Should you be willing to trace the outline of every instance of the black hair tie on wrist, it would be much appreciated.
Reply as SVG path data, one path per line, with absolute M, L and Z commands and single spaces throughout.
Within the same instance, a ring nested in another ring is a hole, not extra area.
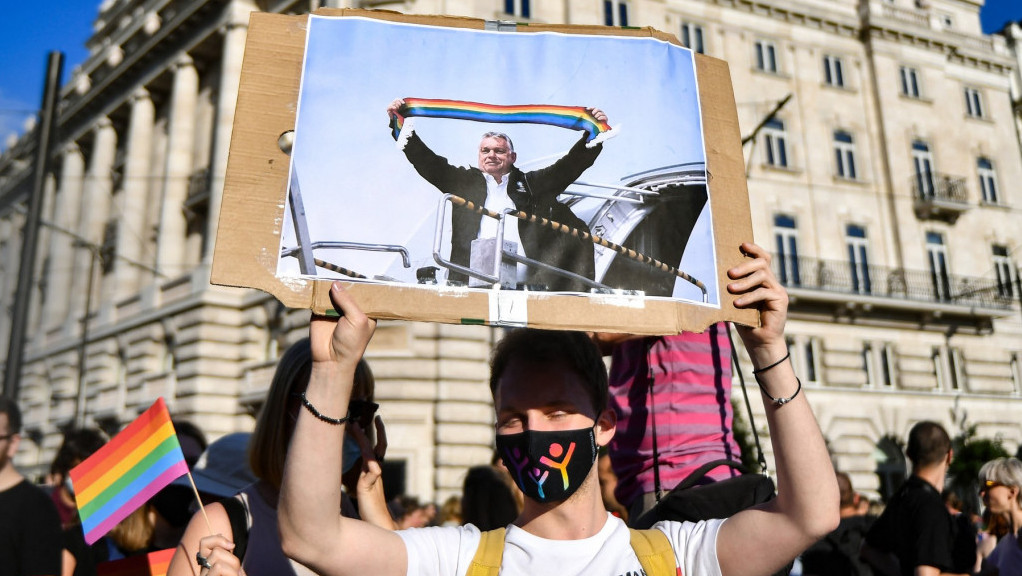
M 787 351 L 785 355 L 780 359 L 773 363 L 765 367 L 758 369 L 754 369 L 752 372 L 753 376 L 761 374 L 774 368 L 790 358 L 790 351 Z

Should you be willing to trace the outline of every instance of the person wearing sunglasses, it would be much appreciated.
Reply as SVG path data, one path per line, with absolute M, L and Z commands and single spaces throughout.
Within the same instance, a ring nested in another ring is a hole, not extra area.
M 277 528 L 277 504 L 284 471 L 285 458 L 298 416 L 306 403 L 305 392 L 310 376 L 312 364 L 310 341 L 305 337 L 290 347 L 280 359 L 249 444 L 249 466 L 259 481 L 241 490 L 236 496 L 207 506 L 208 525 L 201 512 L 193 515 L 168 568 L 168 576 L 245 575 L 289 575 L 304 576 L 312 572 L 283 555 Z M 374 415 L 379 405 L 373 402 L 374 378 L 365 360 L 357 366 L 350 409 L 344 420 L 351 423 L 342 449 L 345 474 L 343 482 L 352 498 L 342 498 L 340 514 L 360 518 L 382 528 L 393 529 L 394 524 L 386 508 L 380 465 L 386 450 L 386 438 L 382 420 Z M 239 515 L 248 532 L 243 536 L 235 533 Z M 240 501 L 243 507 L 239 507 L 230 500 Z M 226 506 L 242 512 L 230 512 Z
M 1006 520 L 1008 526 L 1007 533 L 999 539 L 992 552 L 983 560 L 981 574 L 995 573 L 1001 576 L 1022 576 L 1022 461 L 1016 458 L 998 458 L 984 464 L 979 471 L 980 495 L 985 506 L 992 516 L 999 516 Z

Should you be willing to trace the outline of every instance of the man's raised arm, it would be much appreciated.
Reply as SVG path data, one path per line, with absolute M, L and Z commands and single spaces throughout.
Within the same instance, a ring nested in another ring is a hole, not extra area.
M 407 554 L 403 541 L 396 533 L 340 516 L 342 456 L 342 443 L 346 427 L 337 421 L 347 414 L 355 369 L 374 331 L 375 321 L 365 316 L 348 293 L 335 281 L 329 293 L 334 306 L 341 314 L 339 319 L 314 315 L 309 329 L 313 360 L 309 384 L 287 455 L 279 506 L 279 525 L 283 550 L 286 554 L 322 575 L 350 576 L 369 574 L 385 576 L 406 576 Z
M 737 308 L 758 308 L 761 312 L 761 326 L 753 328 L 737 327 L 756 370 L 754 374 L 761 388 L 775 461 L 778 487 L 778 497 L 768 503 L 739 513 L 722 525 L 717 542 L 717 552 L 723 576 L 770 575 L 835 528 L 839 521 L 839 495 L 834 471 L 821 432 L 791 365 L 783 332 L 788 302 L 787 294 L 770 269 L 770 255 L 759 246 L 747 243 L 742 245 L 742 251 L 753 259 L 742 263 L 728 271 L 730 292 L 740 296 L 734 301 Z

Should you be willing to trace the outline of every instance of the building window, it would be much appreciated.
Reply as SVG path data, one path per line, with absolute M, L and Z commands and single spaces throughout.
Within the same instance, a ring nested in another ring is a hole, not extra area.
M 934 295 L 939 300 L 950 300 L 951 293 L 946 250 L 943 235 L 936 232 L 926 232 L 926 243 L 927 257 Z
M 894 386 L 895 376 L 894 372 L 895 362 L 894 349 L 892 345 L 888 344 L 884 344 L 879 348 L 880 356 L 880 367 L 881 385 L 885 387 L 890 388 Z
M 917 196 L 923 198 L 932 198 L 935 192 L 933 162 L 932 154 L 927 143 L 921 140 L 914 140 L 912 144 L 912 152 L 913 164 L 915 172 L 915 181 Z
M 1016 352 L 1012 352 L 1010 359 L 1010 364 L 1013 393 L 1017 395 L 1022 391 L 1022 365 L 1020 365 L 1020 355 Z
M 762 130 L 764 140 L 765 160 L 767 165 L 784 168 L 788 167 L 788 162 L 786 144 L 786 134 L 784 122 L 778 118 L 773 118 L 766 122 Z
M 1007 247 L 1003 245 L 993 245 L 992 249 L 998 296 L 1005 298 L 1011 298 L 1015 296 L 1014 283 L 1014 266 L 1009 255 Z
M 849 179 L 853 180 L 857 179 L 857 174 L 855 160 L 855 149 L 853 136 L 849 133 L 842 130 L 834 131 L 834 147 L 836 159 L 836 175 L 841 178 Z
M 843 75 L 843 66 L 842 59 L 839 57 L 828 55 L 823 56 L 824 76 L 825 83 L 830 86 L 841 87 L 845 86 Z
M 806 384 L 818 384 L 821 372 L 819 364 L 820 352 L 820 343 L 818 338 L 812 337 L 786 337 L 786 343 L 791 355 L 791 364 L 796 373 L 800 375 Z
M 943 356 L 939 347 L 933 347 L 931 350 L 931 358 L 934 369 L 934 376 L 935 380 L 934 384 L 934 388 L 939 389 L 942 387 L 945 376 L 945 369 L 943 361 Z
M 964 90 L 965 103 L 967 115 L 974 118 L 983 118 L 985 117 L 981 94 L 979 90 L 971 87 L 966 87 Z
M 505 13 L 524 18 L 531 18 L 530 0 L 505 0 Z
M 949 14 L 941 14 L 941 20 L 942 26 L 946 29 L 952 29 L 954 24 L 953 17 Z
M 683 45 L 697 53 L 704 54 L 705 52 L 703 29 L 700 25 L 689 23 L 682 23 L 681 28 L 681 41 Z
M 819 357 L 818 350 L 819 342 L 817 338 L 809 338 L 802 345 L 802 352 L 804 360 L 805 376 L 808 382 L 815 383 L 819 381 Z
M 918 77 L 918 69 L 905 66 L 900 66 L 901 92 L 904 96 L 917 99 L 921 97 L 921 92 Z
M 878 376 L 876 373 L 876 369 L 874 359 L 873 348 L 871 343 L 867 342 L 862 345 L 861 358 L 863 370 L 866 378 L 865 385 L 871 387 L 876 386 Z
M 861 226 L 851 224 L 846 226 L 846 241 L 848 253 L 852 288 L 854 292 L 868 295 L 871 291 L 871 282 L 868 257 L 868 251 L 865 228 Z
M 950 366 L 949 374 L 950 378 L 949 383 L 951 390 L 958 391 L 963 389 L 967 382 L 967 376 L 965 366 L 965 357 L 960 348 L 948 348 L 948 358 Z
M 999 197 L 997 183 L 996 173 L 992 163 L 987 157 L 979 157 L 977 160 L 977 171 L 979 179 L 982 201 L 986 203 L 995 204 L 999 203 Z
M 762 40 L 756 40 L 755 44 L 756 60 L 756 68 L 761 71 L 772 73 L 777 73 L 778 69 L 776 55 L 776 47 L 773 42 Z
M 776 253 L 776 260 L 778 264 L 779 277 L 783 285 L 799 286 L 800 280 L 798 249 L 798 238 L 795 219 L 789 215 L 779 214 L 774 217 Z
M 893 349 L 891 345 L 884 343 L 876 343 L 866 342 L 863 346 L 862 358 L 863 366 L 866 376 L 866 384 L 871 387 L 892 388 L 894 383 L 893 367 L 894 363 Z
M 610 26 L 619 26 L 623 27 L 628 26 L 628 2 L 624 0 L 604 0 L 604 15 L 605 25 Z

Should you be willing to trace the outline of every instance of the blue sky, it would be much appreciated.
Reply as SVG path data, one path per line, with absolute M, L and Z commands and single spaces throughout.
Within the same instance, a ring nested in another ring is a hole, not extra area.
M 47 2 L 7 2 L 0 20 L 0 94 L 0 149 L 5 148 L 4 141 L 11 131 L 20 131 L 26 117 L 33 115 L 41 101 L 46 55 L 51 49 L 65 52 L 65 81 L 74 66 L 84 61 L 88 54 L 83 44 L 91 33 L 91 27 L 98 13 L 99 2 L 87 0 L 51 0 Z M 989 33 L 998 30 L 1009 20 L 1022 20 L 1022 0 L 988 0 L 981 13 L 984 31 Z

